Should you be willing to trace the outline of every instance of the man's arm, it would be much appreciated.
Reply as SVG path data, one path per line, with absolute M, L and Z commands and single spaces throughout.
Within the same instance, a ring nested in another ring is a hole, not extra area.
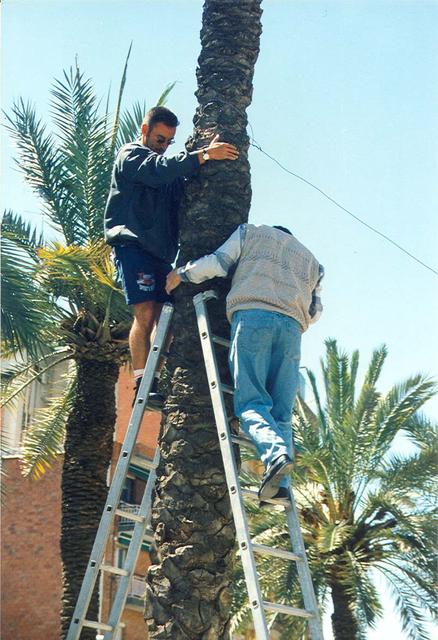
M 184 151 L 172 157 L 166 157 L 153 151 L 147 147 L 128 147 L 126 155 L 121 157 L 121 171 L 126 179 L 144 184 L 151 187 L 158 187 L 165 184 L 170 184 L 176 179 L 190 176 L 196 172 L 202 164 L 209 160 L 236 160 L 239 154 L 236 147 L 228 143 L 218 142 L 219 137 L 217 134 L 208 147 L 189 153 Z
M 320 263 L 319 268 L 319 275 L 318 280 L 312 293 L 312 301 L 309 308 L 310 320 L 310 324 L 314 324 L 320 317 L 322 313 L 323 309 L 321 298 L 321 282 L 325 273 L 324 268 Z
M 232 267 L 238 262 L 246 232 L 246 225 L 242 223 L 233 233 L 214 253 L 205 256 L 195 261 L 190 261 L 184 266 L 173 270 L 167 277 L 166 290 L 168 294 L 182 282 L 190 282 L 196 284 L 215 277 L 226 277 L 229 273 Z

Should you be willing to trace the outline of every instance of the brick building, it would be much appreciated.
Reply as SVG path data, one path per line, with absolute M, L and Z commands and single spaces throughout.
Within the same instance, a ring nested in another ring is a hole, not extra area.
M 59 616 L 61 596 L 61 562 L 59 545 L 61 512 L 61 484 L 62 455 L 40 480 L 32 480 L 22 477 L 21 466 L 20 438 L 34 411 L 45 404 L 44 387 L 50 384 L 50 380 L 43 382 L 42 388 L 33 389 L 13 412 L 5 414 L 3 424 L 6 453 L 1 454 L 5 474 L 1 541 L 2 556 L 1 569 L 2 592 L 1 599 L 1 640 L 59 640 L 60 632 Z M 137 511 L 148 474 L 145 461 L 153 457 L 158 436 L 160 419 L 158 414 L 146 412 L 144 418 L 122 496 L 125 510 Z M 146 570 L 149 564 L 148 545 L 144 544 L 141 552 L 136 571 L 131 584 L 127 605 L 122 619 L 126 626 L 118 640 L 135 640 L 148 637 L 142 613 Z M 132 381 L 130 372 L 122 368 L 117 387 L 117 417 L 112 469 L 114 469 L 129 420 L 132 398 Z M 133 525 L 116 517 L 113 535 L 108 545 L 105 562 L 121 566 Z M 115 592 L 117 577 L 105 574 L 101 594 L 101 620 L 106 621 L 110 601 Z

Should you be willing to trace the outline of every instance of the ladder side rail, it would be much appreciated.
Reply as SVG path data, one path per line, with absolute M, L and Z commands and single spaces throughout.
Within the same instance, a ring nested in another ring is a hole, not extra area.
M 250 536 L 247 524 L 238 474 L 228 422 L 226 418 L 226 411 L 215 353 L 212 343 L 211 334 L 205 303 L 205 296 L 201 293 L 194 297 L 194 303 L 196 311 L 199 332 L 215 418 L 233 515 L 240 554 L 245 576 L 250 605 L 253 617 L 257 640 L 269 640 L 269 636 L 253 550 Z
M 127 571 L 127 575 L 120 578 L 117 590 L 111 608 L 108 620 L 108 624 L 115 630 L 119 627 L 121 619 L 128 595 L 129 586 L 134 573 L 138 558 L 140 553 L 144 535 L 150 519 L 152 500 L 152 495 L 155 484 L 156 477 L 156 473 L 155 469 L 158 465 L 160 458 L 160 451 L 158 446 L 154 458 L 154 469 L 151 470 L 142 499 L 140 507 L 139 514 L 144 517 L 143 522 L 136 522 L 133 531 L 126 558 L 122 568 Z M 104 640 L 113 640 L 113 631 L 107 631 L 104 636 Z
M 67 636 L 67 640 L 79 640 L 85 618 L 102 562 L 107 542 L 115 516 L 115 512 L 118 505 L 136 441 L 155 373 L 173 313 L 173 305 L 166 302 L 163 306 L 154 341 L 151 347 L 134 407 L 110 487 L 89 560 Z
M 308 619 L 308 623 L 311 640 L 323 640 L 323 632 L 318 605 L 313 585 L 301 530 L 299 517 L 290 481 L 289 482 L 289 490 L 291 498 L 291 506 L 285 510 L 291 544 L 294 553 L 298 554 L 302 557 L 302 561 L 298 562 L 296 566 L 305 608 L 307 611 L 313 613 L 312 618 Z

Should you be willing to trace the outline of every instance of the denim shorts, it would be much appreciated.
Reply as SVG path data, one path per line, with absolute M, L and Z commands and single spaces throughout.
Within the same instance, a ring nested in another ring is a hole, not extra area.
M 127 304 L 136 304 L 148 301 L 155 301 L 160 303 L 171 302 L 173 298 L 165 292 L 166 276 L 172 269 L 171 265 L 151 255 L 138 246 L 126 244 L 127 245 L 118 245 L 114 247 L 115 262 L 117 273 L 123 288 Z

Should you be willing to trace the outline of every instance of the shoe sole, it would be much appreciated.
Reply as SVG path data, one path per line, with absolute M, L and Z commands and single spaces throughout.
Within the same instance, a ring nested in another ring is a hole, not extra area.
M 273 498 L 264 500 L 259 503 L 259 508 L 266 508 L 272 506 L 281 506 L 287 508 L 291 506 L 291 501 L 289 498 L 283 497 L 285 498 Z
M 278 491 L 281 479 L 286 475 L 290 474 L 293 469 L 293 462 L 289 461 L 284 464 L 270 480 L 266 484 L 259 492 L 259 500 L 261 501 L 273 498 Z

